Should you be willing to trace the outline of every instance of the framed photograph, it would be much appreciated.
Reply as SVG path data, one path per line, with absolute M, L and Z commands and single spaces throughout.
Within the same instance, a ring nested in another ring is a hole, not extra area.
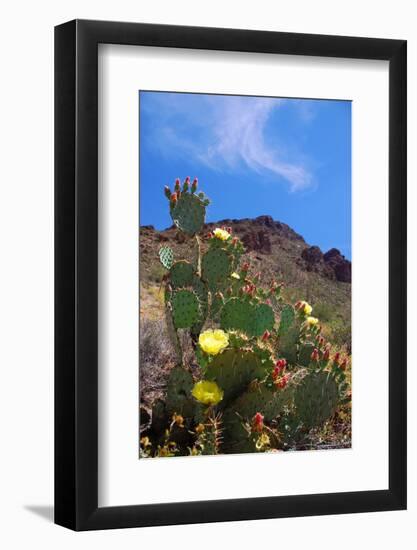
M 398 40 L 75 20 L 55 28 L 55 239 L 56 279 L 55 380 L 55 523 L 76 530 L 86 530 L 406 509 L 406 41 Z

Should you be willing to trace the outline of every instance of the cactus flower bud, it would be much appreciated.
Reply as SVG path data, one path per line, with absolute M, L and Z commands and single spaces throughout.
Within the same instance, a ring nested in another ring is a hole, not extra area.
M 276 386 L 281 389 L 285 388 L 288 382 L 289 378 L 289 374 L 286 374 L 276 382 Z
M 254 416 L 252 420 L 252 424 L 253 430 L 257 432 L 261 432 L 263 429 L 264 425 L 263 420 L 264 420 L 264 416 L 259 412 L 257 412 Z
M 232 232 L 232 227 L 227 227 L 226 229 L 230 235 Z
M 270 338 L 271 334 L 268 330 L 265 330 L 265 331 L 262 336 L 262 341 L 266 341 Z
M 250 267 L 248 262 L 245 262 L 242 266 L 241 268 L 243 272 L 247 272 L 249 270 L 249 266 Z
M 198 180 L 199 179 L 195 178 L 194 179 L 191 186 L 191 192 L 194 193 L 196 192 L 198 185 Z
M 333 360 L 334 362 L 334 363 L 338 364 L 339 362 L 340 357 L 340 353 L 338 351 L 334 356 Z
M 314 348 L 314 349 L 311 355 L 311 360 L 314 361 L 318 361 L 319 357 L 319 352 L 317 348 Z
M 164 189 L 164 193 L 167 198 L 170 199 L 171 195 L 171 191 L 169 187 L 167 186 L 165 186 Z
M 177 201 L 177 194 L 175 193 L 173 193 L 170 198 L 171 203 L 175 204 Z
M 209 239 L 213 238 L 213 234 L 214 233 L 210 232 L 207 234 L 207 238 Z
M 187 192 L 189 188 L 190 179 L 191 178 L 187 177 L 184 182 L 183 185 L 183 192 Z
M 283 372 L 285 368 L 287 363 L 285 359 L 278 359 L 275 364 L 272 374 L 272 377 L 275 382 L 278 378 Z
M 340 366 L 341 370 L 345 371 L 347 367 L 348 360 L 346 356 L 341 363 Z
M 179 191 L 180 189 L 180 180 L 178 177 L 175 181 L 175 187 L 174 185 L 175 191 Z
M 330 349 L 331 348 L 327 347 L 324 352 L 323 356 L 323 360 L 328 361 L 330 357 Z

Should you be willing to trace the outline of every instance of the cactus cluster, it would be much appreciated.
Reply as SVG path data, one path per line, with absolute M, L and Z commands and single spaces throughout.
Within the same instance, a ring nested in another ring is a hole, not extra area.
M 285 302 L 281 294 L 282 285 L 273 282 L 267 289 L 260 286 L 260 273 L 252 274 L 249 265 L 240 261 L 245 248 L 229 227 L 217 228 L 204 238 L 202 247 L 198 233 L 202 233 L 209 201 L 203 193 L 197 193 L 197 181 L 186 178 L 182 185 L 176 180 L 173 193 L 167 186 L 165 192 L 174 224 L 187 238 L 195 240 L 197 255 L 194 263 L 183 260 L 174 261 L 173 251 L 165 245 L 159 251 L 160 261 L 167 271 L 164 279 L 167 328 L 176 352 L 177 364 L 170 372 L 164 400 L 155 402 L 150 428 L 141 440 L 141 456 L 166 456 L 247 452 L 267 452 L 273 449 L 292 448 L 288 443 L 289 430 L 294 441 L 307 436 L 311 429 L 319 428 L 334 417 L 340 407 L 349 400 L 349 387 L 346 376 L 346 361 L 331 353 L 331 348 L 322 335 L 319 320 L 311 316 L 312 308 L 308 303 L 300 301 L 293 305 Z M 180 334 L 185 331 L 190 335 L 197 365 L 184 365 Z

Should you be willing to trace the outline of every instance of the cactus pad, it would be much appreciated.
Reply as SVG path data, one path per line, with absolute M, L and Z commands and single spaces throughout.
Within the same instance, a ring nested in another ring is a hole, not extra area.
M 252 332 L 253 314 L 253 306 L 247 301 L 237 298 L 232 298 L 226 302 L 221 312 L 221 319 L 220 321 L 222 329 L 227 330 L 236 330 L 244 332 L 248 334 Z
M 233 266 L 232 263 L 232 258 L 225 249 L 216 247 L 208 250 L 204 255 L 202 261 L 202 277 L 207 283 L 210 289 L 213 290 L 226 281 L 232 271 Z
M 262 336 L 266 330 L 271 331 L 274 326 L 274 314 L 272 309 L 269 305 L 265 304 L 259 304 L 256 306 L 254 306 L 254 312 L 252 332 L 253 336 Z
M 272 330 L 274 325 L 274 316 L 272 308 L 266 304 L 253 305 L 246 301 L 238 298 L 231 298 L 224 306 L 221 313 L 221 325 L 224 330 L 236 330 L 244 332 L 250 336 L 261 336 L 267 330 Z
M 339 401 L 338 387 L 333 377 L 328 372 L 312 372 L 306 375 L 300 383 L 295 389 L 294 398 L 294 402 L 296 409 L 296 414 L 306 429 L 310 429 L 316 426 L 320 426 L 334 415 Z
M 171 210 L 171 216 L 175 225 L 182 231 L 188 235 L 193 236 L 201 230 L 205 222 L 205 215 L 206 209 L 202 200 L 196 195 L 188 193 L 182 193 L 175 205 Z
M 159 256 L 161 264 L 168 270 L 170 270 L 172 266 L 173 262 L 174 254 L 172 249 L 168 246 L 164 246 L 160 248 L 159 252 Z
M 183 415 L 185 417 L 193 416 L 195 407 L 194 402 L 191 396 L 191 392 L 194 384 L 192 375 L 181 366 L 176 366 L 170 372 L 167 384 L 166 397 L 166 406 L 167 412 L 171 415 L 175 413 Z
M 315 348 L 314 344 L 310 342 L 306 342 L 300 346 L 299 351 L 298 363 L 301 365 L 306 367 L 310 365 L 311 361 L 311 355 L 313 351 Z
M 174 292 L 171 299 L 172 312 L 174 325 L 176 329 L 183 328 L 190 328 L 197 322 L 200 316 L 199 303 L 197 297 L 194 292 L 185 289 Z
M 192 264 L 184 260 L 181 260 L 173 264 L 170 270 L 170 279 L 171 283 L 174 288 L 186 287 L 191 285 L 193 281 L 195 273 Z
M 214 357 L 214 358 L 207 368 L 205 376 L 207 380 L 215 380 L 225 393 L 221 405 L 225 407 L 226 403 L 240 394 L 253 380 L 262 378 L 266 375 L 267 369 L 271 368 L 271 365 L 265 363 L 252 351 L 248 351 L 233 349 L 229 349 Z
M 286 305 L 283 309 L 281 313 L 279 329 L 279 334 L 280 336 L 286 334 L 291 326 L 294 322 L 295 318 L 295 313 L 293 307 L 290 305 Z

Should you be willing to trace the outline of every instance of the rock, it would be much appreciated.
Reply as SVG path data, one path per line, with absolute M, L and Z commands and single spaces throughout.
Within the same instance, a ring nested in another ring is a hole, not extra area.
M 306 248 L 302 251 L 301 256 L 306 262 L 308 264 L 313 265 L 319 263 L 323 260 L 323 254 L 321 250 L 318 246 L 313 246 Z
M 326 252 L 323 257 L 324 261 L 328 267 L 332 268 L 333 271 L 337 280 L 341 282 L 351 283 L 351 262 L 344 257 L 338 249 L 333 248 Z
M 264 229 L 259 231 L 251 231 L 242 236 L 242 241 L 247 251 L 254 251 L 261 252 L 265 254 L 271 254 L 271 242 L 268 233 Z

